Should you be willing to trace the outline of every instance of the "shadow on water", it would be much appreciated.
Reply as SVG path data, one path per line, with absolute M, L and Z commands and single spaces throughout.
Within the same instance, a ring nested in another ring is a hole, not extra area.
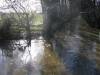
M 66 67 L 66 70 L 67 68 L 69 72 L 73 75 L 95 75 L 96 73 L 95 69 L 96 67 L 96 63 L 95 59 L 96 55 L 95 56 L 96 48 L 96 43 L 92 41 L 85 39 L 87 38 L 82 38 L 78 36 L 78 38 L 74 36 L 67 36 L 67 39 L 63 40 L 62 39 L 58 39 L 54 40 L 54 49 L 56 54 L 57 52 L 58 56 L 59 56 Z

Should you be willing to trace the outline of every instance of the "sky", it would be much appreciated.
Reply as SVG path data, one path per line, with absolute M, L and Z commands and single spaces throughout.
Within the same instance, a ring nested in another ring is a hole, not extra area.
M 34 11 L 38 13 L 42 12 L 41 4 L 40 0 L 27 0 L 23 3 L 22 4 L 21 0 L 19 0 L 22 5 L 23 6 L 24 6 L 27 11 Z M 13 12 L 15 11 L 10 8 L 11 9 L 3 9 L 1 8 L 6 8 L 7 7 L 7 3 L 5 3 L 5 0 L 0 0 L 0 12 Z M 20 10 L 20 9 L 17 10 L 21 11 Z M 9 2 L 8 4 L 10 4 Z M 16 4 L 18 5 L 18 3 Z M 16 7 L 18 8 L 18 6 Z M 13 1 L 14 1 L 15 0 L 13 0 Z

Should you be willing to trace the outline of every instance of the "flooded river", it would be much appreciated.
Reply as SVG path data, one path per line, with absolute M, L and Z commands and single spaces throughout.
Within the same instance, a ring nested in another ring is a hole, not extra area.
M 65 37 L 66 39 L 61 40 L 59 39 L 53 40 L 53 45 L 52 45 L 48 42 L 43 39 L 43 37 L 40 37 L 36 39 L 31 40 L 31 45 L 27 47 L 26 47 L 27 45 L 26 40 L 16 40 L 18 41 L 12 40 L 9 41 L 14 41 L 12 44 L 14 44 L 13 47 L 15 47 L 13 51 L 11 51 L 9 52 L 13 54 L 7 56 L 6 54 L 7 53 L 2 50 L 3 49 L 1 46 L 0 53 L 0 75 L 96 75 L 96 70 L 95 72 L 96 67 L 96 63 L 95 59 L 96 55 L 95 54 L 97 45 L 95 41 L 88 40 L 84 38 L 82 38 L 78 36 L 68 36 L 70 37 Z M 16 45 L 21 44 L 18 46 Z M 25 50 L 22 49 L 24 48 Z
M 99 19 L 100 17 L 98 13 L 98 7 L 95 7 L 95 0 L 92 0 L 93 4 L 92 5 L 91 0 L 86 2 L 87 1 L 82 1 L 84 2 L 80 4 L 81 0 L 75 0 L 77 1 L 71 0 L 43 0 L 39 1 L 39 0 L 36 1 L 38 2 L 28 2 L 29 4 L 25 1 L 25 5 L 23 4 L 24 2 L 22 1 L 12 0 L 8 0 L 8 1 L 4 0 L 7 4 L 8 5 L 4 5 L 3 9 L 7 8 L 5 6 L 10 9 L 15 9 L 13 10 L 17 13 L 12 13 L 10 14 L 6 12 L 6 13 L 1 12 L 0 25 L 0 75 L 100 75 L 100 29 L 98 29 L 100 22 L 99 24 Z M 34 12 L 31 11 L 29 7 L 26 7 L 35 4 L 39 6 L 33 7 L 31 8 L 35 10 L 34 11 Z M 18 39 L 16 40 L 6 40 L 8 39 Z M 39 12 L 38 8 L 40 9 L 40 13 Z M 93 27 L 97 27 L 98 28 L 93 28 Z M 27 9 L 29 9 L 28 13 Z M 38 1 L 40 2 L 39 5 Z M 39 14 L 35 13 L 38 12 Z M 20 11 L 22 12 L 17 12 Z M 22 40 L 17 40 L 20 39 Z M 23 40 L 26 39 L 28 40 Z

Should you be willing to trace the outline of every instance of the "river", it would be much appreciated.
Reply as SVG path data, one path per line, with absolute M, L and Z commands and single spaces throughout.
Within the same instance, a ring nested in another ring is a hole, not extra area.
M 8 54 L 7 56 L 5 51 L 3 54 L 2 46 L 0 49 L 0 75 L 96 75 L 95 68 L 96 70 L 96 63 L 95 59 L 96 55 L 95 56 L 97 44 L 96 41 L 89 40 L 85 38 L 83 38 L 79 36 L 75 35 L 76 36 L 66 36 L 63 40 L 59 38 L 52 41 L 53 45 L 50 44 L 50 43 L 43 39 L 43 37 L 41 36 L 35 39 L 32 39 L 31 41 L 31 45 L 27 47 L 26 47 L 27 45 L 26 40 L 9 40 L 11 41 L 15 41 L 11 44 L 15 44 L 12 46 L 15 47 L 13 51 L 10 51 L 10 52 L 12 56 L 11 56 Z M 25 50 L 22 49 L 24 48 Z M 6 48 L 5 50 L 7 51 Z M 19 44 L 21 45 L 18 45 Z

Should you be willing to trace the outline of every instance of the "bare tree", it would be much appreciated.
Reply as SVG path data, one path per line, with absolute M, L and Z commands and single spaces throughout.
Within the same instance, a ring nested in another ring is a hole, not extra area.
M 12 55 L 13 51 L 14 49 L 15 51 L 15 49 L 17 46 L 20 51 L 25 51 L 26 47 L 32 46 L 31 45 L 31 37 L 30 22 L 30 17 L 29 19 L 30 16 L 28 12 L 29 7 L 28 6 L 26 7 L 25 8 L 24 3 L 28 0 L 4 0 L 5 3 L 6 4 L 1 7 L 0 8 L 2 10 L 6 10 L 6 9 L 10 10 L 11 8 L 11 12 L 14 12 L 12 13 L 17 14 L 17 16 L 18 20 L 17 23 L 19 30 L 19 34 L 21 30 L 20 29 L 22 27 L 26 30 L 24 32 L 27 34 L 22 37 L 26 36 L 25 39 L 22 40 L 27 44 L 24 48 L 21 44 L 19 40 L 19 43 L 15 43 L 18 42 L 18 39 L 13 39 L 7 40 L 9 37 L 7 39 L 5 38 L 4 40 L 0 40 L 0 48 L 2 46 L 3 49 L 4 47 L 3 52 L 6 53 L 5 55 L 9 56 L 10 54 L 7 55 L 7 53 L 11 53 Z M 4 29 L 6 28 L 6 30 L 8 30 L 6 26 Z M 9 21 L 10 26 L 11 24 L 11 22 Z M 12 40 L 16 40 L 17 41 L 12 41 Z M 8 21 L 10 18 L 7 19 L 7 20 Z M 22 21 L 24 18 L 24 22 Z M 10 50 L 5 50 L 8 49 Z M 4 33 L 3 35 L 5 35 Z M 17 37 L 19 37 L 18 35 Z M 20 41 L 20 38 L 19 39 Z M 16 44 L 16 47 L 15 46 Z M 5 47 L 6 46 L 8 47 Z
M 17 15 L 18 19 L 19 17 L 19 21 L 18 24 L 20 29 L 20 26 L 24 25 L 22 26 L 25 27 L 26 31 L 26 36 L 27 44 L 29 45 L 31 41 L 30 42 L 31 38 L 31 33 L 30 29 L 29 16 L 28 11 L 27 11 L 29 7 L 28 6 L 26 7 L 22 4 L 24 3 L 28 0 L 5 0 L 6 5 L 5 5 L 1 7 L 0 8 L 1 9 L 5 10 L 6 9 L 10 9 L 14 10 L 14 11 Z M 26 19 L 24 20 L 26 20 L 24 24 L 22 23 L 21 19 L 22 18 L 21 17 Z M 20 13 L 23 13 L 23 15 L 20 15 Z

